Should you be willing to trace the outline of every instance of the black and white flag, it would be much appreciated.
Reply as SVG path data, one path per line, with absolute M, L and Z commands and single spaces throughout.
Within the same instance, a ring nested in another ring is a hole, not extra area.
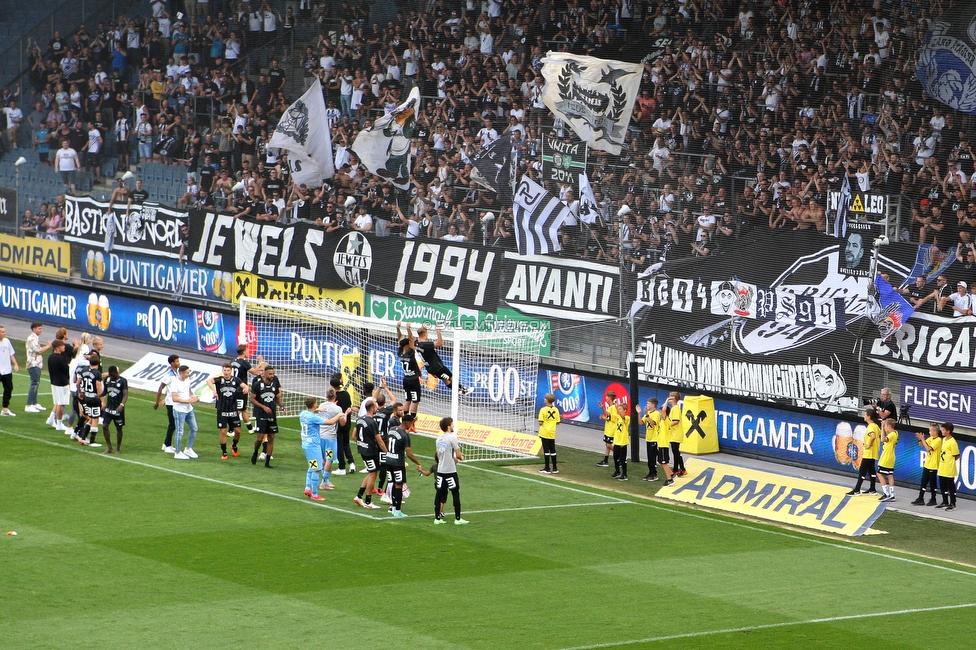
M 472 167 L 471 179 L 483 186 L 496 192 L 500 203 L 506 204 L 512 201 L 512 194 L 515 183 L 516 164 L 515 153 L 511 143 L 511 134 L 505 134 L 484 148 L 471 159 Z
M 837 238 L 843 238 L 847 236 L 848 218 L 848 213 L 851 200 L 851 190 L 849 176 L 845 173 L 843 179 L 839 199 L 838 197 L 833 226 L 833 236 Z
M 514 198 L 514 221 L 518 252 L 522 255 L 542 255 L 561 251 L 558 230 L 564 223 L 576 222 L 569 208 L 528 176 L 523 176 Z
M 587 174 L 581 173 L 579 176 L 579 217 L 582 222 L 589 225 L 597 223 L 598 219 L 600 215 L 593 191 L 589 182 Z
M 316 79 L 303 96 L 286 109 L 268 144 L 272 148 L 277 148 L 287 151 L 289 155 L 289 164 L 295 182 L 312 188 L 321 186 L 323 180 L 331 178 L 335 173 L 334 161 L 331 138 L 320 81 Z
M 558 117 L 566 121 L 580 138 L 591 147 L 616 155 L 620 154 L 639 89 L 644 65 L 570 54 L 549 52 L 542 60 L 542 73 L 546 81 L 542 95 L 545 105 Z

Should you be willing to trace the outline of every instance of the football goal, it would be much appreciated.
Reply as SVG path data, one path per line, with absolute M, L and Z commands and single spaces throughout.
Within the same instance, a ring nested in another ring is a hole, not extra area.
M 455 324 L 412 323 L 408 323 L 416 338 L 422 326 L 431 342 L 442 340 L 436 351 L 443 364 L 452 371 L 453 379 L 450 385 L 426 371 L 423 356 L 418 353 L 422 389 L 417 429 L 422 435 L 439 436 L 438 423 L 443 416 L 453 416 L 464 455 L 471 460 L 492 460 L 532 456 L 537 450 L 535 401 L 541 338 L 525 332 L 464 330 Z M 276 369 L 289 417 L 301 412 L 305 395 L 325 396 L 332 374 L 339 371 L 356 407 L 361 402 L 367 381 L 378 387 L 383 380 L 398 402 L 404 401 L 403 374 L 398 355 L 397 323 L 350 314 L 330 301 L 282 301 L 242 297 L 238 340 L 248 343 L 249 356 L 260 355 Z

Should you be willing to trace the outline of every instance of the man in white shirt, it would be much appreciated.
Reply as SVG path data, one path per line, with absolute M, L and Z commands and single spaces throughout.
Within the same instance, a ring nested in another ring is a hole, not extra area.
M 953 308 L 953 317 L 956 318 L 973 314 L 972 303 L 972 296 L 969 294 L 967 285 L 965 281 L 960 280 L 957 284 L 957 293 L 952 294 L 948 297 L 948 301 L 952 302 Z M 5 404 L 6 402 L 6 384 L 4 385 L 5 393 Z
M 170 383 L 170 391 L 174 403 L 173 408 L 176 427 L 175 436 L 175 453 L 174 458 L 182 460 L 199 458 L 192 448 L 198 428 L 193 407 L 193 404 L 200 401 L 199 396 L 193 394 L 191 383 L 189 379 L 190 371 L 188 366 L 182 365 L 179 369 L 177 378 Z M 186 446 L 182 447 L 184 429 L 189 426 L 189 433 Z
M 17 138 L 19 127 L 24 117 L 21 109 L 17 107 L 15 100 L 11 99 L 8 106 L 3 109 L 7 122 L 7 129 L 6 131 L 8 143 L 12 149 L 17 149 Z
M 16 415 L 9 408 L 13 387 L 12 373 L 19 370 L 19 366 L 15 356 L 15 352 L 13 347 L 6 335 L 6 330 L 4 326 L 0 326 L 0 383 L 3 387 L 2 408 L 0 412 L 0 416 L 8 416 L 12 417 Z
M 55 171 L 60 173 L 63 182 L 71 191 L 75 191 L 75 172 L 79 169 L 80 164 L 77 152 L 71 147 L 69 140 L 63 138 L 61 148 L 55 152 Z
M 491 119 L 485 119 L 483 128 L 478 133 L 478 137 L 481 139 L 482 147 L 486 147 L 499 138 L 499 134 L 494 128 Z
M 101 165 L 102 159 L 101 154 L 104 138 L 93 122 L 88 122 L 88 142 L 84 149 L 86 152 L 86 163 L 89 170 L 94 171 L 96 182 L 101 182 Z

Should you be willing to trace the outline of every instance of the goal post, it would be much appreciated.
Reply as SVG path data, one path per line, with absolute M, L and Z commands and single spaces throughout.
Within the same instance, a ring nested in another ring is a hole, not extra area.
M 417 423 L 417 433 L 434 437 L 440 433 L 438 423 L 443 416 L 452 416 L 464 455 L 471 460 L 492 460 L 528 457 L 538 454 L 539 442 L 536 433 L 535 401 L 541 338 L 525 332 L 509 332 L 501 328 L 485 331 L 460 328 L 458 323 L 413 323 L 409 324 L 416 337 L 419 326 L 427 327 L 429 339 L 436 342 L 438 326 L 444 343 L 438 351 L 441 360 L 451 371 L 454 379 L 450 386 L 422 370 L 422 390 Z M 260 356 L 277 370 L 289 416 L 301 412 L 305 395 L 325 397 L 332 374 L 339 371 L 356 407 L 361 402 L 366 381 L 380 386 L 383 378 L 396 401 L 404 402 L 402 369 L 398 357 L 399 347 L 395 322 L 351 314 L 329 301 L 287 301 L 241 297 L 238 339 L 248 345 L 248 357 Z

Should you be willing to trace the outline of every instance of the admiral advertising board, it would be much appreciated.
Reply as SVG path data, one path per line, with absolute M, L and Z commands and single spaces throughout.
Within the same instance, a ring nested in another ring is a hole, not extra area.
M 848 475 L 854 480 L 860 466 L 865 426 L 862 420 L 853 415 L 849 418 L 783 410 L 760 405 L 740 403 L 713 394 L 717 432 L 721 451 L 774 459 Z M 617 396 L 617 402 L 629 407 L 631 399 L 627 380 L 601 376 L 566 373 L 554 368 L 544 368 L 539 371 L 536 407 L 542 408 L 546 392 L 553 392 L 564 419 L 585 426 L 602 429 L 601 405 L 612 390 Z M 895 477 L 900 482 L 918 486 L 925 452 L 917 445 L 912 431 L 901 429 L 901 438 L 896 451 Z M 956 487 L 960 493 L 976 495 L 976 444 L 957 437 L 960 449 L 960 470 Z M 664 404 L 669 390 L 641 383 L 639 396 L 642 406 L 648 398 L 655 397 Z M 940 419 L 947 419 L 944 411 Z

